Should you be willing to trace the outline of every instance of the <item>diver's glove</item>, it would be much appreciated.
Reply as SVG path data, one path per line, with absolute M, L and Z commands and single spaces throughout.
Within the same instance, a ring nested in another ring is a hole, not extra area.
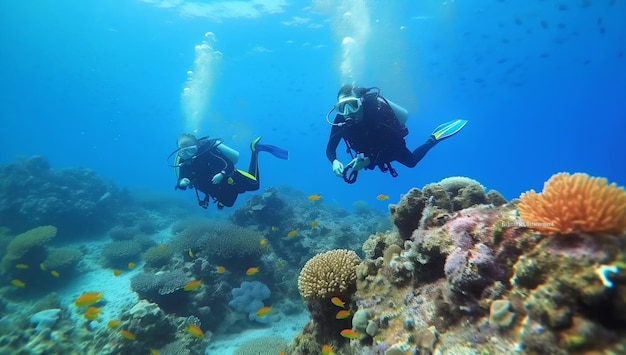
M 342 177 L 344 169 L 344 166 L 339 160 L 335 159 L 332 163 L 332 169 L 336 176 L 341 177 Z
M 212 183 L 215 184 L 219 184 L 222 180 L 225 174 L 226 173 L 222 171 L 214 175 L 212 179 Z
M 348 163 L 347 167 L 352 167 L 353 171 L 358 171 L 369 166 L 371 161 L 370 161 L 369 157 L 365 157 L 363 153 L 359 153 L 350 163 Z
M 187 188 L 190 184 L 190 180 L 187 178 L 183 178 L 179 181 L 178 186 L 180 188 Z

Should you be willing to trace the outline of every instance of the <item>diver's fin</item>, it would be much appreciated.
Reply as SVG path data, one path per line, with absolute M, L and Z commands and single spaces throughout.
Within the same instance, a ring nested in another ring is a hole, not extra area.
M 288 160 L 288 151 L 278 147 L 271 145 L 257 143 L 260 141 L 261 137 L 258 137 L 251 142 L 250 147 L 251 151 L 255 152 L 259 152 L 264 151 L 269 153 L 280 159 Z
M 447 122 L 440 125 L 433 131 L 432 135 L 438 142 L 444 139 L 452 136 L 457 133 L 467 124 L 468 120 L 459 119 Z

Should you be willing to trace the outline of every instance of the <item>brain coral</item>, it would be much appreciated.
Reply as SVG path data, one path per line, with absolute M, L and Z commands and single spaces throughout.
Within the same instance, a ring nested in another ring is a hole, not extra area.
M 317 298 L 321 299 L 344 294 L 356 285 L 356 273 L 355 269 L 361 260 L 354 251 L 341 249 L 338 249 L 319 254 L 307 261 L 300 273 L 298 280 L 298 286 L 300 293 L 305 300 L 309 300 Z
M 559 173 L 551 177 L 544 185 L 543 193 L 538 194 L 532 190 L 521 195 L 518 210 L 522 219 L 528 223 L 528 227 L 548 235 L 559 233 L 565 234 L 576 232 L 599 232 L 614 233 L 620 235 L 626 231 L 626 192 L 623 187 L 619 187 L 614 183 L 609 186 L 606 179 L 591 177 L 586 174 L 578 173 L 571 175 L 567 173 Z

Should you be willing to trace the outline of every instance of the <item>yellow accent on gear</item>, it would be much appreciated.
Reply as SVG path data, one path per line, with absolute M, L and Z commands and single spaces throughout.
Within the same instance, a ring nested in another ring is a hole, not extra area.
M 254 176 L 245 171 L 243 171 L 239 169 L 237 169 L 237 171 L 246 177 L 255 181 L 257 180 Z

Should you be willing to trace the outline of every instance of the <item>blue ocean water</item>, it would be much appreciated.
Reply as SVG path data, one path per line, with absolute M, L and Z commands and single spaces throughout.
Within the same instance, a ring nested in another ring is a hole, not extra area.
M 175 176 L 166 161 L 178 134 L 196 128 L 198 134 L 219 137 L 242 153 L 240 168 L 247 167 L 249 140 L 261 134 L 264 142 L 290 150 L 290 161 L 280 161 L 268 155 L 261 156 L 261 187 L 288 185 L 348 207 L 356 200 L 365 200 L 383 210 L 388 203 L 376 201 L 377 194 L 388 194 L 392 203 L 409 190 L 449 176 L 469 176 L 510 199 L 531 188 L 538 190 L 551 175 L 560 171 L 585 172 L 624 185 L 626 181 L 624 132 L 626 127 L 626 2 L 621 0 L 546 1 L 393 1 L 288 1 L 284 0 L 226 1 L 147 0 L 143 1 L 29 1 L 0 2 L 0 164 L 9 164 L 21 156 L 43 155 L 54 168 L 88 167 L 122 187 L 149 189 L 174 195 Z M 412 148 L 421 144 L 438 124 L 459 117 L 470 121 L 461 133 L 437 146 L 413 170 L 397 164 L 398 178 L 375 171 L 362 172 L 357 183 L 350 186 L 334 176 L 324 153 L 330 128 L 324 117 L 335 101 L 338 88 L 347 81 L 380 88 L 382 94 L 410 111 L 408 144 Z M 193 101 L 182 99 L 184 88 L 196 84 Z M 347 36 L 355 40 L 351 46 L 342 43 Z M 208 54 L 201 52 L 203 43 L 210 47 Z M 189 191 L 190 204 L 196 201 Z

